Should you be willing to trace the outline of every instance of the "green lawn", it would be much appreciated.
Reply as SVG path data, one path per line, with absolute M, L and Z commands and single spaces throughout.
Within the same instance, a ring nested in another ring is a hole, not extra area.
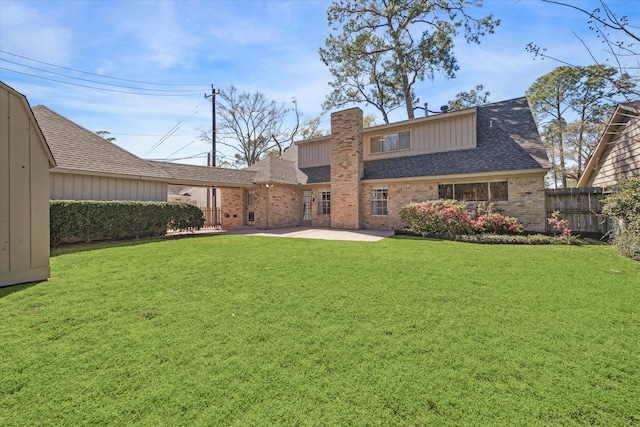
M 0 426 L 90 425 L 337 426 L 491 426 L 640 425 L 640 264 L 618 256 L 614 248 L 606 246 L 499 246 L 399 238 L 370 243 L 240 236 L 214 236 L 100 246 L 53 253 L 51 282 L 0 289 Z

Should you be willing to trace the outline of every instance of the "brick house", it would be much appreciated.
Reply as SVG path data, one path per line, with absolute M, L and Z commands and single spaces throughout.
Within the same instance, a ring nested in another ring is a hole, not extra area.
M 258 228 L 274 228 L 302 225 L 355 229 L 391 229 L 403 226 L 398 215 L 401 207 L 409 202 L 443 198 L 454 198 L 465 202 L 492 201 L 507 215 L 517 217 L 529 231 L 545 231 L 545 215 L 544 177 L 550 166 L 525 97 L 467 109 L 363 129 L 363 113 L 358 107 L 331 114 L 331 135 L 298 142 L 280 158 L 266 158 L 245 170 L 256 173 L 249 183 L 237 188 L 222 188 L 222 226 L 254 225 Z
M 531 231 L 545 231 L 545 215 L 544 177 L 550 166 L 525 97 L 462 110 L 363 129 L 363 113 L 358 107 L 331 114 L 331 135 L 297 142 L 279 158 L 269 157 L 245 169 L 238 170 L 143 160 L 45 107 L 35 107 L 34 112 L 58 165 L 51 171 L 50 198 L 106 200 L 167 200 L 167 186 L 217 188 L 220 199 L 220 222 L 223 228 L 252 226 L 262 230 L 303 225 L 310 226 L 355 229 L 394 229 L 402 226 L 399 216 L 400 207 L 410 202 L 442 198 L 454 198 L 468 202 L 493 201 L 506 215 L 515 216 Z

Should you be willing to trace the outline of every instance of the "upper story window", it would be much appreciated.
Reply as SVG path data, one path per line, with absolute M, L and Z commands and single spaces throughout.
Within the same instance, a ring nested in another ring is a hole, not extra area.
M 386 135 L 375 136 L 370 138 L 371 146 L 371 153 L 380 153 L 410 149 L 410 131 L 405 131 L 403 132 Z

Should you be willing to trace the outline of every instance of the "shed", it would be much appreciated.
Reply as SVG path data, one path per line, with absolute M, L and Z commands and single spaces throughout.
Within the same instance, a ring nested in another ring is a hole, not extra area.
M 0 286 L 46 280 L 50 275 L 49 254 L 49 169 L 56 164 L 26 98 L 27 97 L 0 81 Z

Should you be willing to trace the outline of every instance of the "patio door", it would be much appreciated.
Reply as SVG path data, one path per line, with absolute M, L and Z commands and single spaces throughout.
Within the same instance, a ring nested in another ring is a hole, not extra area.
M 255 216 L 255 192 L 252 190 L 247 190 L 245 199 L 246 201 L 245 211 L 246 213 L 245 221 L 246 225 L 250 226 L 254 226 Z
M 303 225 L 311 225 L 312 215 L 312 193 L 309 189 L 303 192 L 303 216 L 302 221 Z

